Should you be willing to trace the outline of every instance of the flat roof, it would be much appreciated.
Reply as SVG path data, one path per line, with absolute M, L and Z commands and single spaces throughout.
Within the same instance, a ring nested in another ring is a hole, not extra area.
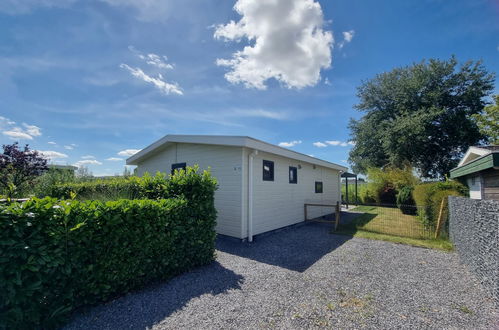
M 151 156 L 164 149 L 170 145 L 176 143 L 184 143 L 243 147 L 257 150 L 297 160 L 324 167 L 346 172 L 348 170 L 347 167 L 320 159 L 282 147 L 275 145 L 247 136 L 231 136 L 209 135 L 167 135 L 160 139 L 133 155 L 126 160 L 126 165 L 137 165 L 143 160 Z

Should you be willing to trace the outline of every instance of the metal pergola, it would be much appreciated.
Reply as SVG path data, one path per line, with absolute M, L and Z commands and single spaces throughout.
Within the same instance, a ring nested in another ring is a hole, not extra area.
M 351 173 L 345 172 L 341 174 L 341 178 L 345 178 L 346 187 L 345 200 L 346 206 L 348 210 L 349 201 L 348 192 L 348 184 L 349 178 L 355 178 L 355 205 L 358 205 L 358 181 L 357 174 L 355 174 Z

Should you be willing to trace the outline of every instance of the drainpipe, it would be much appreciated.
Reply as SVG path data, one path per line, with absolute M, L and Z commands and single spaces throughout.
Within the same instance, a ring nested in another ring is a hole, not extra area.
M 258 150 L 253 150 L 248 159 L 248 215 L 247 222 L 248 238 L 248 242 L 253 242 L 253 158 L 258 154 Z

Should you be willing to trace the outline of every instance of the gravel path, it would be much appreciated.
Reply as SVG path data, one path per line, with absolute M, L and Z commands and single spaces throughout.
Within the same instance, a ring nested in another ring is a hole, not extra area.
M 210 265 L 179 276 L 168 282 L 120 298 L 75 317 L 66 329 L 246 329 L 269 328 L 294 329 L 313 328 L 368 329 L 415 329 L 420 328 L 443 329 L 499 329 L 499 311 L 467 269 L 460 264 L 457 254 L 390 243 L 328 234 L 327 226 L 315 224 L 287 229 L 259 237 L 251 245 L 223 237 L 217 241 L 217 261 Z

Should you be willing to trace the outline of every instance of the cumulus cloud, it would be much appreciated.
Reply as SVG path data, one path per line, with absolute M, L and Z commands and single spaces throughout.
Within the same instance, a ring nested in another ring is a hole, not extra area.
M 123 161 L 123 158 L 114 157 L 110 157 L 110 158 L 105 159 L 108 161 Z
M 351 31 L 346 31 L 342 32 L 343 38 L 343 40 L 338 43 L 338 46 L 340 49 L 343 48 L 346 44 L 351 42 L 355 34 L 355 31 L 353 30 L 349 30 Z
M 266 80 L 274 78 L 289 88 L 301 88 L 315 85 L 320 79 L 320 69 L 331 67 L 332 32 L 323 30 L 324 19 L 320 4 L 313 0 L 282 0 L 266 1 L 238 0 L 233 8 L 242 16 L 238 22 L 232 21 L 224 25 L 218 25 L 215 30 L 214 37 L 225 41 L 239 41 L 246 39 L 248 43 L 243 49 L 233 53 L 231 59 L 217 59 L 217 65 L 227 67 L 231 70 L 224 75 L 230 83 L 242 83 L 248 88 L 266 89 Z
M 29 125 L 25 123 L 21 124 L 24 126 L 25 130 L 26 133 L 33 137 L 34 136 L 40 136 L 42 135 L 41 130 L 40 128 L 34 125 Z
M 323 148 L 328 146 L 322 142 L 315 142 L 312 144 L 316 147 Z
M 55 151 L 43 151 L 39 150 L 38 152 L 45 158 L 51 160 L 63 158 L 67 158 L 69 156 L 65 154 Z
M 23 139 L 28 140 L 33 140 L 33 137 L 42 136 L 41 128 L 34 125 L 29 125 L 23 122 L 22 126 L 15 126 L 16 122 L 12 121 L 7 118 L 0 116 L 0 131 L 2 131 L 2 134 L 7 136 L 15 140 Z
M 184 95 L 177 83 L 170 83 L 166 81 L 160 72 L 157 77 L 153 77 L 145 73 L 142 69 L 138 68 L 133 68 L 126 64 L 122 63 L 120 67 L 127 70 L 131 74 L 135 77 L 153 85 L 162 92 L 167 95 L 171 94 Z
M 4 136 L 5 135 L 8 136 L 13 139 L 24 139 L 31 140 L 33 139 L 32 136 L 24 132 L 20 129 L 19 128 L 15 128 L 11 130 L 3 131 Z
M 82 160 L 78 161 L 73 165 L 79 167 L 87 165 L 102 165 L 102 163 L 94 159 L 89 159 L 85 160 Z
M 90 159 L 95 159 L 95 156 L 91 155 L 85 155 L 80 158 L 85 159 L 87 160 Z
M 284 142 L 280 142 L 278 145 L 282 147 L 293 147 L 297 145 L 302 143 L 302 141 L 300 140 L 293 140 L 295 141 Z
M 128 157 L 133 155 L 142 150 L 140 149 L 126 149 L 116 153 L 120 156 L 128 156 Z

